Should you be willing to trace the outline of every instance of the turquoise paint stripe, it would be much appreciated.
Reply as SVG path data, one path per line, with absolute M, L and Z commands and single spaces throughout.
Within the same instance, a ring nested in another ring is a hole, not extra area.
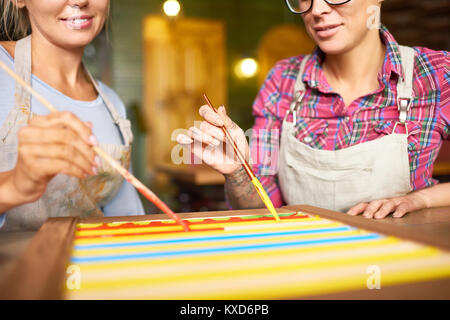
M 88 250 L 108 248 L 116 248 L 141 246 L 181 243 L 192 243 L 210 241 L 218 241 L 240 239 L 254 239 L 271 237 L 284 236 L 297 235 L 323 233 L 334 232 L 349 231 L 355 229 L 350 227 L 346 226 L 344 227 L 339 227 L 304 230 L 300 230 L 277 232 L 270 232 L 246 234 L 215 236 L 208 236 L 188 238 L 178 239 L 157 240 L 139 241 L 132 242 L 112 243 L 89 245 L 78 245 L 74 246 L 74 250 Z

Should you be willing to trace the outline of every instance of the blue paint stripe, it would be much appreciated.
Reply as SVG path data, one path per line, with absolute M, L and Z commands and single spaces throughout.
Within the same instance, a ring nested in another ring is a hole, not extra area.
M 106 248 L 113 248 L 128 247 L 141 246 L 154 245 L 178 243 L 191 243 L 209 241 L 217 241 L 224 240 L 262 238 L 269 237 L 284 236 L 295 235 L 310 234 L 334 232 L 347 231 L 354 229 L 350 227 L 346 226 L 344 227 L 339 227 L 304 230 L 299 230 L 276 232 L 270 232 L 249 234 L 216 236 L 198 237 L 178 239 L 160 240 L 153 240 L 134 242 L 111 243 L 91 245 L 78 245 L 74 246 L 74 249 L 79 250 L 86 250 Z
M 341 237 L 324 239 L 308 240 L 274 243 L 253 245 L 241 246 L 232 246 L 198 249 L 175 251 L 168 251 L 134 254 L 116 255 L 85 257 L 73 257 L 71 263 L 79 264 L 84 263 L 103 262 L 123 260 L 130 260 L 160 258 L 175 256 L 210 254 L 218 253 L 235 252 L 254 250 L 274 249 L 279 248 L 311 245 L 331 243 L 350 242 L 356 242 L 365 240 L 378 239 L 383 237 L 377 234 L 367 234 L 369 235 L 346 237 Z

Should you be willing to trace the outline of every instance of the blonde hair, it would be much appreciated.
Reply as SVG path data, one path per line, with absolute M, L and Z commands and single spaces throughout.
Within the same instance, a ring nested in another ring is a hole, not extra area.
M 17 4 L 17 0 L 0 0 L 0 41 L 16 41 L 20 39 L 25 37 L 31 33 L 31 27 L 28 15 L 27 8 L 18 8 L 16 4 Z

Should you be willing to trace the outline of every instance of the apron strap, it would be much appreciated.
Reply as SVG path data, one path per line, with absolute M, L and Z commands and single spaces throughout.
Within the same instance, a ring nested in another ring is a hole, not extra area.
M 298 95 L 300 91 L 305 91 L 305 85 L 303 81 L 303 76 L 306 64 L 310 57 L 310 55 L 305 55 L 300 65 L 299 72 L 296 81 L 294 90 L 296 91 L 294 93 Z
M 300 65 L 299 72 L 297 76 L 294 88 L 294 96 L 292 101 L 290 105 L 290 110 L 286 113 L 285 120 L 286 120 L 289 113 L 293 113 L 293 123 L 295 126 L 296 122 L 296 116 L 297 110 L 302 100 L 305 93 L 306 88 L 304 83 L 303 80 L 303 76 L 306 64 L 310 57 L 310 55 L 305 55 Z
M 27 84 L 31 86 L 31 47 L 31 35 L 21 39 L 16 42 L 15 51 L 14 65 L 16 74 L 20 76 Z M 25 90 L 23 86 L 16 82 L 15 85 L 15 106 L 17 107 L 24 108 L 28 111 L 31 109 L 31 96 L 29 92 Z M 31 112 L 28 112 L 29 116 L 31 118 Z
M 406 120 L 408 111 L 409 112 L 413 98 L 413 76 L 414 66 L 415 50 L 412 48 L 404 46 L 399 46 L 401 57 L 401 63 L 403 70 L 404 77 L 399 77 L 397 84 L 397 104 L 399 112 L 399 123 L 404 124 Z
M 131 128 L 131 122 L 127 119 L 122 118 L 115 108 L 113 104 L 102 91 L 99 87 L 97 82 L 86 67 L 84 68 L 96 90 L 103 100 L 113 119 L 114 123 L 118 126 L 124 140 L 126 146 L 130 145 L 133 140 L 133 136 Z

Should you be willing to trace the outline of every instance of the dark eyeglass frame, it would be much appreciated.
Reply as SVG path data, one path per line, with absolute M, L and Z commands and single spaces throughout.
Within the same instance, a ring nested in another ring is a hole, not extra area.
M 311 0 L 311 2 L 310 6 L 307 10 L 300 12 L 295 11 L 291 6 L 291 5 L 289 2 L 289 0 L 285 0 L 286 3 L 290 11 L 294 13 L 295 14 L 303 14 L 307 12 L 312 8 L 314 0 Z M 332 5 L 341 5 L 349 2 L 352 0 L 342 0 L 342 2 L 338 3 L 331 3 L 330 0 L 324 0 L 327 4 Z

